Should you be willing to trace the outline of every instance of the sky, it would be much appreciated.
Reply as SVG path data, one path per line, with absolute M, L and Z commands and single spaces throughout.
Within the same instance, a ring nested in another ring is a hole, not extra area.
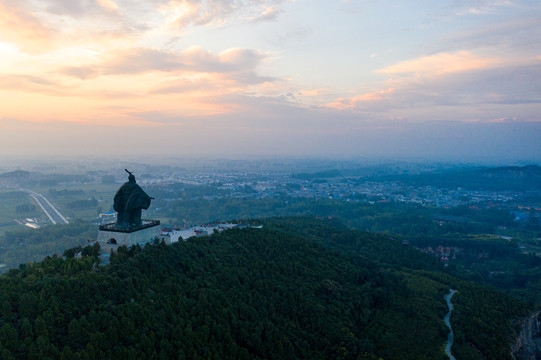
M 473 161 L 491 160 L 541 162 L 541 5 L 538 1 L 476 0 L 435 1 L 321 0 L 0 0 L 0 153 L 4 156 L 82 155 L 157 156 L 294 156 L 419 158 Z

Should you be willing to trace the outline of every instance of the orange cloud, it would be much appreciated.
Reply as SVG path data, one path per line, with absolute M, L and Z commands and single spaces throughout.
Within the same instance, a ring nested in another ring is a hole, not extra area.
M 237 76 L 238 80 L 248 83 L 267 81 L 271 78 L 258 78 L 253 72 L 268 56 L 259 50 L 232 48 L 216 54 L 199 47 L 191 47 L 179 52 L 137 47 L 133 47 L 110 52 L 95 58 L 96 63 L 83 66 L 67 66 L 56 70 L 62 74 L 82 79 L 86 79 L 104 75 L 112 75 L 121 74 L 130 75 L 155 72 L 168 72 L 176 73 L 180 72 L 225 73 L 244 74 L 241 77 Z
M 110 0 L 97 0 L 98 4 L 104 8 L 110 10 L 118 10 L 118 6 L 114 1 Z
M 170 0 L 167 5 L 163 6 L 163 11 L 167 18 L 167 22 L 174 28 L 183 28 L 192 25 L 207 25 L 225 22 L 225 17 L 237 10 L 238 10 L 239 6 L 230 1 L 209 1 L 203 2 L 196 0 Z
M 12 2 L 10 5 L 0 2 L 0 40 L 15 44 L 21 51 L 33 54 L 38 54 L 52 48 L 55 31 L 42 23 L 31 13 L 16 5 Z
M 461 51 L 454 54 L 443 53 L 421 57 L 412 60 L 406 61 L 382 69 L 377 72 L 384 74 L 414 74 L 437 75 L 483 69 L 493 68 L 504 64 L 504 60 L 496 58 L 486 58 L 478 56 L 466 51 Z
M 57 72 L 45 71 L 41 74 L 3 74 L 0 78 L 0 96 L 7 104 L 0 110 L 0 117 L 20 119 L 33 122 L 59 121 L 80 124 L 101 124 L 113 126 L 127 125 L 154 126 L 166 123 L 181 122 L 188 118 L 214 115 L 240 111 L 235 101 L 216 101 L 232 94 L 253 92 L 252 87 L 257 75 L 249 71 L 214 72 L 185 69 L 185 65 L 168 64 L 159 55 L 158 62 L 165 71 L 151 71 L 153 66 L 143 69 L 138 68 L 126 73 L 110 71 L 106 72 L 93 73 L 93 67 L 63 68 L 64 73 L 75 72 L 80 78 L 61 76 Z M 238 57 L 236 50 L 222 55 L 211 54 L 210 58 L 216 60 L 218 64 L 210 63 L 220 68 L 220 59 L 227 64 L 237 64 L 232 68 L 239 68 L 239 64 L 246 63 L 243 56 Z M 88 69 L 89 77 L 81 72 Z M 156 53 L 151 53 L 149 58 L 154 59 Z M 207 64 L 210 69 L 215 67 Z
M 216 103 L 215 99 L 220 93 L 203 91 L 181 94 L 165 94 L 157 96 L 149 96 L 141 89 L 134 90 L 129 96 L 119 101 L 118 97 L 107 95 L 119 90 L 114 88 L 107 93 L 96 92 L 95 86 L 90 86 L 77 92 L 80 96 L 66 97 L 40 93 L 5 91 L 0 90 L 0 97 L 5 101 L 0 114 L 0 118 L 7 118 L 18 119 L 32 123 L 48 123 L 55 122 L 79 124 L 90 124 L 104 126 L 155 126 L 165 122 L 160 118 L 156 118 L 152 116 L 140 116 L 136 114 L 166 114 L 169 123 L 180 122 L 190 117 L 208 116 L 233 111 L 232 105 Z M 99 87 L 103 89 L 103 84 Z M 27 104 L 32 104 L 31 108 Z
M 251 17 L 247 20 L 253 21 L 251 22 L 270 21 L 275 20 L 279 15 L 282 11 L 281 9 L 275 6 L 271 6 L 267 7 L 264 7 L 264 9 L 261 13 Z

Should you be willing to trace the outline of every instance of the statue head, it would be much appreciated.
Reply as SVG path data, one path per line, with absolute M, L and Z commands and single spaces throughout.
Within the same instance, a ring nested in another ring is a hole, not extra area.
M 129 174 L 128 181 L 131 183 L 135 183 L 136 181 L 135 182 L 135 177 L 132 172 L 131 172 L 126 169 L 124 170 Z

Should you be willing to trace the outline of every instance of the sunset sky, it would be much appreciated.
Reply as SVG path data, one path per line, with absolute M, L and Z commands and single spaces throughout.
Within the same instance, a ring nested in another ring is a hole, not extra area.
M 271 155 L 354 157 L 406 157 L 466 160 L 541 161 L 541 5 L 539 1 L 473 0 L 457 1 L 295 0 L 0 0 L 0 150 L 4 156 L 15 155 L 204 155 L 218 156 Z

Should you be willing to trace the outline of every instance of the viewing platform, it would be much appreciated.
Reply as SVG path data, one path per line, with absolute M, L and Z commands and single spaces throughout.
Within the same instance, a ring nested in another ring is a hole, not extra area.
M 104 224 L 99 226 L 99 230 L 102 231 L 114 232 L 129 233 L 146 229 L 152 227 L 160 225 L 160 220 L 156 220 L 142 219 L 142 223 L 140 226 L 132 227 L 126 228 L 128 227 L 119 227 L 116 223 L 112 223 Z
M 99 226 L 98 237 L 98 241 L 100 245 L 101 252 L 108 254 L 112 251 L 116 251 L 119 246 L 125 246 L 129 247 L 136 244 L 143 245 L 156 239 L 163 238 L 160 233 L 160 220 L 151 220 L 145 219 L 140 226 L 127 228 L 123 227 L 118 227 L 116 223 L 112 223 L 101 225 Z

